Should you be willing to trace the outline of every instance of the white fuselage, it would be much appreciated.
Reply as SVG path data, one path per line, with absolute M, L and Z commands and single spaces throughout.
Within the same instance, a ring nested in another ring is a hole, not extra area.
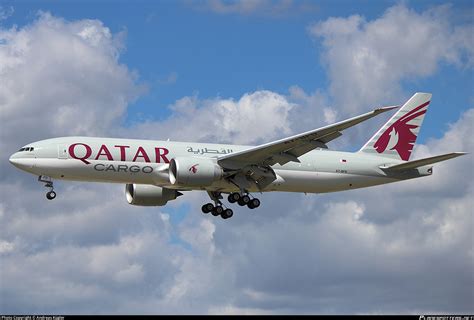
M 176 157 L 215 158 L 223 155 L 248 149 L 250 146 L 223 144 L 197 143 L 85 137 L 65 137 L 39 141 L 25 146 L 27 151 L 19 151 L 11 156 L 10 162 L 19 168 L 36 175 L 44 175 L 55 179 L 102 182 L 146 184 L 181 190 L 202 190 L 226 192 L 238 191 L 238 187 L 222 178 L 209 186 L 190 187 L 174 185 L 170 183 L 167 167 L 170 160 Z M 402 161 L 368 154 L 331 151 L 324 149 L 316 149 L 298 158 L 300 162 L 289 162 L 282 166 L 277 164 L 272 166 L 277 178 L 262 191 L 277 191 L 319 193 L 332 192 L 378 185 L 431 174 L 426 170 L 419 170 L 413 174 L 401 176 L 388 176 L 380 167 L 401 163 Z M 257 191 L 255 186 L 247 191 Z

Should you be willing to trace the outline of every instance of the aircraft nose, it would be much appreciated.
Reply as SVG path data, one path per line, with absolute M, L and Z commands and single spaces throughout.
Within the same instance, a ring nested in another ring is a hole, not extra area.
M 12 165 L 17 166 L 19 164 L 20 160 L 19 161 L 17 153 L 15 153 L 10 156 L 9 161 Z
M 15 153 L 10 156 L 9 161 L 11 164 L 20 169 L 24 169 L 23 170 L 29 166 L 26 159 L 21 158 L 18 154 L 19 153 Z

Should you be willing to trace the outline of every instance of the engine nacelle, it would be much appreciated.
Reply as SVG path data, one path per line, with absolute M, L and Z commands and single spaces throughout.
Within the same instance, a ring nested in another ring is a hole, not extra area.
M 207 159 L 188 157 L 178 157 L 171 160 L 169 165 L 169 175 L 170 183 L 174 185 L 198 187 L 208 186 L 223 177 L 223 169 L 212 159 Z
M 183 194 L 175 190 L 160 187 L 152 185 L 138 184 L 126 184 L 126 198 L 129 204 L 140 206 L 164 206 L 168 201 L 176 199 L 179 196 Z

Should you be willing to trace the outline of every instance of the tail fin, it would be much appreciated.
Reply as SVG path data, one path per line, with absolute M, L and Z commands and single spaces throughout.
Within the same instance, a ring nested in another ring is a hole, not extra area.
M 361 149 L 360 152 L 379 154 L 382 156 L 408 161 L 415 143 L 432 95 L 428 93 L 415 93 L 392 117 Z

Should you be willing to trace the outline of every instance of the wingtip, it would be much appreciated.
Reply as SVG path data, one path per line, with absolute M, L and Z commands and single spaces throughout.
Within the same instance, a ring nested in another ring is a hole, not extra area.
M 385 107 L 381 107 L 374 110 L 376 112 L 380 112 L 378 113 L 385 112 L 395 109 L 402 107 L 400 106 L 383 106 Z
M 454 152 L 453 154 L 457 155 L 455 156 L 460 156 L 467 155 L 470 153 L 468 152 Z

